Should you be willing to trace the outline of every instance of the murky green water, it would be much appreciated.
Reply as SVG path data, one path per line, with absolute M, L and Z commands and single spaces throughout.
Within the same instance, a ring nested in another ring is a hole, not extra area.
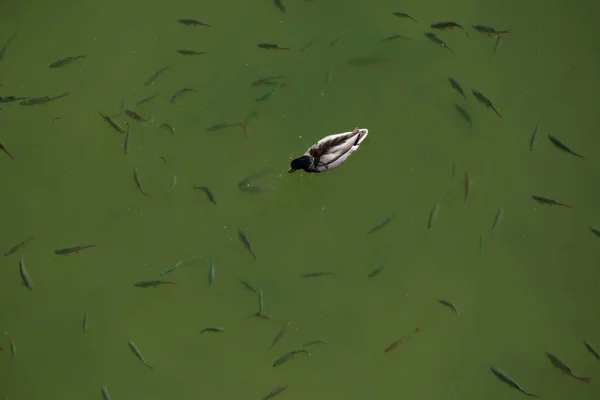
M 113 399 L 261 399 L 278 385 L 289 385 L 281 399 L 524 399 L 495 378 L 487 367 L 494 364 L 544 400 L 599 398 L 600 363 L 582 346 L 585 339 L 600 349 L 599 279 L 600 241 L 587 227 L 599 225 L 599 84 L 596 20 L 600 6 L 550 2 L 346 2 L 285 0 L 285 15 L 267 0 L 260 2 L 190 2 L 10 3 L 0 13 L 0 46 L 17 32 L 0 65 L 0 96 L 71 95 L 45 106 L 0 105 L 0 140 L 16 161 L 0 153 L 0 176 L 3 213 L 0 243 L 3 252 L 33 234 L 23 258 L 37 290 L 28 292 L 19 276 L 19 253 L 0 258 L 0 396 L 11 400 L 103 398 L 100 389 L 105 384 Z M 325 135 L 352 130 L 356 126 L 370 129 L 369 137 L 345 165 L 324 175 L 286 174 L 289 161 Z M 437 33 L 457 55 L 433 44 L 423 34 L 431 23 L 447 20 L 512 29 L 491 59 L 495 41 L 468 28 L 469 36 L 457 30 Z M 97 114 L 118 115 L 122 96 L 127 107 L 155 121 L 147 125 L 119 116 L 116 120 L 133 128 L 128 155 L 123 154 L 124 136 L 108 127 Z M 249 87 L 252 81 L 264 75 L 284 75 L 287 85 L 266 102 L 253 101 L 272 87 Z M 545 356 L 546 350 L 563 358 L 580 375 L 592 377 L 591 385 L 562 377 Z M 177 284 L 146 289 L 133 287 L 135 281 L 160 279 L 159 273 L 185 257 L 186 262 L 168 278 Z M 274 369 L 272 361 L 316 338 L 329 343 Z M 270 321 L 244 319 L 258 310 L 258 296 L 243 287 L 236 277 L 262 289 Z M 240 191 L 237 184 L 248 175 L 270 169 L 258 182 L 268 190 L 258 195 Z M 205 131 L 219 122 L 241 122 L 254 111 L 246 139 L 241 128 Z M 500 119 L 471 96 L 472 87 L 487 95 L 505 118 Z M 588 159 L 562 154 L 546 138 L 552 133 Z M 71 256 L 53 255 L 54 249 L 89 243 L 100 246 Z M 572 205 L 572 209 L 537 205 L 529 196 L 541 195 Z M 47 67 L 57 59 L 82 54 L 88 58 L 55 70 Z M 245 228 L 257 258 L 256 264 L 238 238 L 238 228 Z M 426 229 L 430 210 L 450 192 L 432 229 Z M 133 340 L 155 371 L 148 371 L 129 349 L 127 341 Z M 188 17 L 212 24 L 212 28 L 185 27 L 176 21 Z M 453 105 L 462 104 L 474 120 L 472 133 Z M 215 206 L 191 186 L 207 185 L 216 196 Z M 455 77 L 467 91 L 466 104 L 446 78 Z M 536 150 L 529 151 L 530 136 L 543 113 Z M 269 52 L 255 46 L 270 41 L 293 50 Z M 300 278 L 301 273 L 326 270 L 337 274 L 317 279 Z M 272 340 L 289 319 L 293 322 L 282 340 L 269 350 Z M 153 72 L 171 66 L 153 86 L 142 85 Z M 368 236 L 367 230 L 394 213 L 391 224 Z M 382 350 L 407 334 L 413 338 L 388 354 Z M 451 300 L 460 311 L 460 320 L 436 300 Z M 210 255 L 216 259 L 216 281 L 208 287 Z M 136 189 L 132 168 L 138 168 L 147 198 Z M 171 104 L 170 97 L 182 87 L 197 89 Z M 209 326 L 225 327 L 226 332 L 200 336 L 198 331 Z M 492 240 L 492 224 L 500 206 L 505 214 Z M 466 208 L 463 199 L 465 170 L 472 181 Z M 412 40 L 380 41 L 393 32 L 411 36 Z M 206 55 L 184 58 L 177 49 L 207 51 Z M 393 11 L 410 12 L 420 23 L 391 16 Z M 383 261 L 388 264 L 379 276 L 366 278 Z M 134 103 L 155 93 L 161 96 L 142 106 Z M 174 136 L 158 125 L 167 122 L 177 130 Z M 82 332 L 84 312 L 89 312 L 89 330 Z M 297 50 L 314 38 L 319 39 L 303 53 Z M 16 345 L 17 355 L 12 361 L 10 340 Z M 479 235 L 487 237 L 480 254 Z M 169 191 L 174 175 L 178 184 Z

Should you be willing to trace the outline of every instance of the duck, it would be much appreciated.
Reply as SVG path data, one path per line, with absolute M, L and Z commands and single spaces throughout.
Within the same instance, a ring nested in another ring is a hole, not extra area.
M 368 134 L 369 130 L 365 128 L 356 128 L 350 132 L 346 132 L 330 135 L 323 138 L 313 145 L 301 156 L 291 161 L 291 166 L 288 171 L 290 173 L 300 170 L 310 173 L 319 173 L 331 170 L 337 167 L 347 160 L 350 155 L 357 150 Z

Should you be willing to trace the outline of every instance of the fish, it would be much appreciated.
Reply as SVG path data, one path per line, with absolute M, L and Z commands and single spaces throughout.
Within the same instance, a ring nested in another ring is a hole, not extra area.
M 455 89 L 466 101 L 466 95 L 462 87 L 458 81 L 453 78 L 449 77 L 448 78 L 448 79 L 452 88 Z
M 541 124 L 543 115 L 542 115 L 539 120 L 534 130 L 530 140 L 530 144 L 529 147 L 530 151 L 533 151 L 535 149 L 537 141 L 537 135 L 539 128 Z
M 269 400 L 274 398 L 285 391 L 287 389 L 288 385 L 280 385 L 278 386 L 272 390 L 261 399 L 263 400 Z
M 89 324 L 89 315 L 87 309 L 84 315 L 82 326 L 82 332 L 85 333 L 87 332 Z
M 85 245 L 80 245 L 72 247 L 56 249 L 53 253 L 59 255 L 67 255 L 73 253 L 79 254 L 82 250 L 95 247 L 99 247 L 99 245 L 95 244 L 89 244 Z
M 204 27 L 212 27 L 211 25 L 204 23 L 195 19 L 179 19 L 178 22 L 182 24 L 187 26 Z
M 259 293 L 257 289 L 252 286 L 251 284 L 246 281 L 242 280 L 238 278 L 236 278 L 241 284 L 249 290 L 255 293 Z
M 569 375 L 575 379 L 589 383 L 592 379 L 589 377 L 583 377 L 576 375 L 568 365 L 562 360 L 553 354 L 548 352 L 546 352 L 547 357 L 549 358 L 553 366 L 561 370 L 564 375 Z
M 181 261 L 180 259 L 177 263 L 170 267 L 160 273 L 160 276 L 163 276 L 172 272 L 173 272 L 179 268 L 181 264 L 185 261 L 183 258 Z
M 171 192 L 177 184 L 177 176 L 174 175 L 172 179 L 171 185 L 170 186 L 168 190 L 168 192 Z
M 177 50 L 177 52 L 181 54 L 187 56 L 200 55 L 204 55 L 207 53 L 204 51 L 198 51 L 185 49 Z
M 13 365 L 17 354 L 17 348 L 15 343 L 12 339 L 10 342 L 11 352 L 11 369 Z
M 111 400 L 110 395 L 106 386 L 104 385 L 101 386 L 101 391 L 103 395 L 104 400 Z
M 370 273 L 369 273 L 367 277 L 370 278 L 374 277 L 380 274 L 385 268 L 387 264 L 387 262 L 385 262 L 381 264 L 375 269 Z
M 301 345 L 303 347 L 310 347 L 315 345 L 318 346 L 322 344 L 329 344 L 326 341 L 318 339 L 319 340 L 313 340 L 306 342 Z
M 152 122 L 152 119 L 149 119 L 141 116 L 137 113 L 131 110 L 125 109 L 124 108 L 124 113 L 132 119 L 141 122 Z
M 32 97 L 28 98 L 21 101 L 20 104 L 21 105 L 31 106 L 41 104 L 47 105 L 48 102 L 60 99 L 61 98 L 68 96 L 71 92 L 66 92 L 61 94 L 48 96 Z
M 445 22 L 443 22 L 435 23 L 430 25 L 430 28 L 435 29 L 443 30 L 450 29 L 454 29 L 455 27 L 460 29 L 468 35 L 463 26 L 455 22 L 449 21 Z
M 258 46 L 257 47 L 264 49 L 271 50 L 291 50 L 291 49 L 286 47 L 282 47 L 277 44 L 271 43 L 260 43 L 256 45 Z
M 258 98 L 255 99 L 255 102 L 259 102 L 267 100 L 273 96 L 280 88 L 287 86 L 287 84 L 283 83 L 276 85 L 271 91 L 270 91 L 266 93 L 262 96 Z
M 533 394 L 527 391 L 513 379 L 500 369 L 493 366 L 489 366 L 491 371 L 499 380 L 508 385 L 514 388 L 527 396 L 536 398 L 541 400 L 540 396 Z
M 134 181 L 139 191 L 147 197 L 150 197 L 150 195 L 143 190 L 140 177 L 137 168 L 134 168 L 133 171 Z
M 444 198 L 440 201 L 437 202 L 431 210 L 428 222 L 428 229 L 431 229 L 433 225 L 436 221 L 439 215 L 439 213 L 441 208 L 441 204 L 448 198 L 451 193 L 452 192 L 448 192 Z
M 491 101 L 485 96 L 482 93 L 475 89 L 471 89 L 473 94 L 477 100 L 488 108 L 490 108 L 501 118 L 503 117 L 502 116 L 498 111 Z
M 598 228 L 593 226 L 589 226 L 589 228 L 592 233 L 598 237 L 600 237 L 600 228 Z
M 341 32 L 330 42 L 330 47 L 331 47 L 338 43 L 340 39 L 344 37 L 346 35 L 347 31 L 348 30 L 345 30 Z
M 454 56 L 455 52 L 450 48 L 449 48 L 447 44 L 436 35 L 435 34 L 430 32 L 426 32 L 425 35 L 426 37 L 435 43 L 441 45 L 439 46 L 447 48 Z
M 553 145 L 567 153 L 574 155 L 580 158 L 584 159 L 586 158 L 582 155 L 575 152 L 559 139 L 549 134 L 548 135 L 549 139 Z
M 457 317 L 461 317 L 459 316 L 459 312 L 458 310 L 452 302 L 446 300 L 440 299 L 438 299 L 438 303 L 439 303 L 449 308 L 455 313 Z
M 154 371 L 154 367 L 148 364 L 144 358 L 140 351 L 134 343 L 130 340 L 129 339 L 128 344 L 129 346 L 138 359 L 151 371 Z
M 79 59 L 86 58 L 87 58 L 86 55 L 80 55 L 76 56 L 73 56 L 64 58 L 54 62 L 50 64 L 49 68 L 56 68 L 61 67 Z
M 570 205 L 561 203 L 553 199 L 547 198 L 543 196 L 533 195 L 532 194 L 531 198 L 540 204 L 543 205 L 548 204 L 546 205 L 554 206 L 554 205 L 568 208 L 572 208 L 572 206 Z
M 253 174 L 246 177 L 238 183 L 238 187 L 240 190 L 248 193 L 257 194 L 266 192 L 268 189 L 262 186 L 254 185 L 252 183 L 253 180 L 260 178 L 269 173 L 273 170 L 269 168 L 262 171 Z
M 476 31 L 480 33 L 485 33 L 489 35 L 487 36 L 491 36 L 493 34 L 498 35 L 503 34 L 510 33 L 510 28 L 508 29 L 503 30 L 499 31 L 491 27 L 483 25 L 472 25 L 472 28 L 476 30 Z
M 246 249 L 247 249 L 255 261 L 258 259 L 252 249 L 251 245 L 245 232 L 240 228 L 238 230 L 238 236 L 241 241 Z
M 200 332 L 200 334 L 209 333 L 214 333 L 216 332 L 221 333 L 225 332 L 225 329 L 220 327 L 206 327 L 208 328 L 203 328 Z
M 175 129 L 168 123 L 164 123 L 159 126 L 166 129 L 174 136 L 175 134 Z
M 503 218 L 504 212 L 504 208 L 502 207 L 501 206 L 498 210 L 493 223 L 492 228 L 492 237 L 495 238 L 495 232 Z
M 275 80 L 284 78 L 284 76 L 265 76 L 267 77 L 262 77 L 255 80 L 251 83 L 251 86 L 268 85 L 280 84 L 278 82 L 274 82 Z
M 300 48 L 300 51 L 303 52 L 313 45 L 318 39 L 319 38 L 314 38 L 310 40 L 305 44 L 305 45 Z
M 367 235 L 371 234 L 381 229 L 387 225 L 393 220 L 396 215 L 395 213 L 394 213 L 378 223 L 370 229 L 367 233 Z
M 158 288 L 159 285 L 170 284 L 176 284 L 175 282 L 158 280 L 151 280 L 147 281 L 136 281 L 134 284 L 135 287 L 147 288 L 150 287 Z
M 287 332 L 287 329 L 291 326 L 292 322 L 291 320 L 288 320 L 286 323 L 280 330 L 272 342 L 270 348 L 272 348 L 284 337 L 286 332 Z
M 407 18 L 415 22 L 416 24 L 419 21 L 410 15 L 406 13 L 402 12 L 392 12 L 392 15 L 394 15 L 401 18 Z
M 243 129 L 245 138 L 247 138 L 248 128 L 248 122 L 252 119 L 258 117 L 259 115 L 257 111 L 252 111 L 250 114 L 245 117 L 243 125 Z
M 6 52 L 14 39 L 18 35 L 15 33 L 5 44 L 0 51 L 0 63 L 4 59 Z
M 395 349 L 400 345 L 406 345 L 407 341 L 413 338 L 410 336 L 405 336 L 393 342 L 383 350 L 385 353 L 389 353 Z M 420 332 L 420 328 L 416 328 L 414 332 L 416 333 Z
M 465 108 L 460 105 L 456 104 L 455 103 L 455 108 L 456 110 L 463 119 L 468 123 L 471 130 L 473 129 L 471 116 L 470 115 L 466 110 Z
M 465 171 L 464 182 L 464 206 L 466 209 L 467 203 L 467 201 L 470 190 L 470 187 L 472 182 L 469 176 L 467 171 Z
M 16 245 L 12 247 L 4 253 L 4 256 L 8 256 L 13 254 L 22 248 L 24 249 L 26 244 L 31 240 L 35 238 L 35 236 L 30 236 L 30 237 L 22 241 Z
M 181 88 L 183 89 L 179 89 L 172 97 L 171 96 L 170 103 L 174 103 L 179 97 L 188 92 L 198 92 L 198 90 L 190 88 Z
M 221 123 L 215 124 L 207 128 L 206 131 L 215 131 L 220 130 L 224 128 L 231 127 L 243 127 L 245 123 L 235 123 L 227 122 L 223 122 Z
M 166 66 L 153 73 L 144 83 L 144 85 L 147 86 L 151 84 L 154 84 L 157 79 L 166 71 L 171 68 L 169 67 L 171 66 Z
M 125 154 L 128 154 L 129 150 L 129 145 L 131 134 L 131 130 L 130 126 L 126 121 L 125 125 L 127 126 L 127 132 L 125 137 L 124 146 L 123 144 Z
M 479 252 L 482 253 L 483 253 L 484 249 L 485 235 L 483 234 L 480 235 L 479 248 Z
M 500 36 L 498 35 L 496 39 L 496 41 L 491 55 L 489 61 L 488 59 L 488 63 L 491 63 L 491 60 L 492 58 L 495 54 L 500 46 L 502 42 L 502 40 Z
M 588 341 L 584 340 L 583 342 L 587 350 L 598 359 L 600 360 L 600 354 Z
M 193 186 L 192 189 L 203 190 L 210 202 L 216 205 L 216 200 L 214 195 L 208 187 L 204 186 Z
M 263 315 L 265 313 L 264 298 L 264 293 L 262 289 L 258 292 L 259 313 L 258 311 L 259 315 Z
M 274 4 L 281 12 L 285 13 L 286 11 L 286 7 L 283 3 L 282 0 L 274 0 Z
M 25 266 L 24 260 L 24 256 L 25 252 L 23 251 L 20 258 L 19 265 L 19 271 L 24 284 L 30 291 L 35 291 L 35 285 L 27 270 Z
M 301 272 L 300 277 L 307 278 L 321 277 L 331 275 L 335 275 L 335 273 L 333 272 L 322 272 L 318 271 L 320 272 L 316 272 L 302 273 Z
M 311 353 L 306 350 L 302 349 L 299 350 L 294 350 L 290 352 L 287 353 L 275 361 L 272 365 L 275 367 L 279 366 L 292 359 L 294 359 L 297 354 L 305 354 L 310 357 Z
M 151 95 L 137 102 L 136 101 L 136 105 L 141 105 L 148 102 L 152 100 L 158 96 L 159 96 L 159 93 L 155 93 Z
M 215 255 L 211 254 L 211 259 L 209 268 L 208 279 L 208 283 L 210 287 L 214 282 L 215 278 L 215 263 L 214 256 Z
M 121 133 L 125 133 L 125 132 L 119 124 L 111 117 L 100 112 L 99 113 L 100 115 L 103 119 L 105 121 L 114 129 L 118 132 Z
M 412 40 L 412 38 L 411 37 L 399 34 L 392 34 L 388 36 L 387 36 L 382 39 L 383 42 L 386 42 L 391 40 L 403 38 L 403 39 Z

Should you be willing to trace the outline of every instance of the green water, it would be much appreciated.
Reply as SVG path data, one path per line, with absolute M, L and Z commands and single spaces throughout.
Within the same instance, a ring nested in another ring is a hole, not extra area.
M 281 399 L 516 399 L 525 397 L 494 378 L 487 366 L 496 365 L 530 391 L 547 399 L 599 399 L 600 363 L 582 345 L 584 338 L 600 349 L 599 240 L 587 228 L 599 224 L 599 82 L 597 35 L 598 3 L 520 2 L 360 2 L 283 0 L 288 10 L 284 15 L 268 0 L 257 2 L 83 2 L 13 2 L 0 13 L 0 46 L 17 32 L 0 65 L 0 96 L 71 95 L 45 106 L 0 105 L 0 140 L 16 161 L 0 153 L 2 214 L 1 252 L 34 234 L 25 251 L 25 263 L 37 290 L 28 292 L 19 276 L 19 253 L 0 258 L 0 399 L 99 399 L 104 384 L 114 399 L 261 399 L 278 385 L 289 385 Z M 356 126 L 369 129 L 369 137 L 343 166 L 326 174 L 286 173 L 289 162 L 325 135 L 352 130 Z M 431 23 L 448 20 L 512 29 L 489 62 L 496 40 L 469 30 L 469 37 L 457 30 L 437 33 L 457 55 L 425 39 Z M 155 120 L 147 125 L 119 116 L 115 120 L 133 127 L 129 153 L 123 154 L 124 136 L 108 127 L 97 114 L 118 115 L 122 96 L 126 107 Z M 264 75 L 283 75 L 288 84 L 266 102 L 254 102 L 272 87 L 249 87 L 252 81 Z M 561 376 L 545 357 L 546 350 L 561 357 L 580 375 L 593 377 L 591 385 Z M 329 343 L 274 369 L 272 361 L 316 338 Z M 447 82 L 449 75 L 459 81 L 468 93 L 465 107 L 474 120 L 472 134 L 453 106 L 465 103 Z M 164 278 L 177 283 L 149 289 L 133 287 L 135 281 L 160 279 L 159 273 L 185 257 L 180 269 Z M 259 310 L 257 295 L 242 287 L 236 277 L 262 289 L 270 321 L 244 319 Z M 244 177 L 270 168 L 258 183 L 269 190 L 255 195 L 240 191 L 237 185 Z M 222 121 L 239 122 L 255 110 L 260 115 L 248 123 L 248 137 L 237 127 L 209 133 L 206 128 Z M 584 160 L 559 152 L 546 138 L 551 133 L 585 156 Z M 505 118 L 500 119 L 471 96 L 471 87 L 487 95 Z M 572 205 L 572 209 L 540 206 L 529 197 L 539 194 Z M 54 255 L 52 250 L 83 244 L 100 245 L 70 256 Z M 88 58 L 55 70 L 47 67 L 57 59 L 82 54 Z M 258 259 L 255 263 L 238 238 L 238 228 L 245 229 Z M 430 210 L 450 192 L 432 229 L 426 229 Z M 148 371 L 129 349 L 127 341 L 133 340 L 155 371 Z M 178 18 L 196 18 L 214 27 L 190 28 L 177 23 Z M 273 42 L 293 50 L 271 52 L 255 47 L 260 42 Z M 216 196 L 215 206 L 191 186 L 207 185 Z M 543 112 L 536 150 L 529 151 L 529 139 Z M 142 85 L 152 72 L 171 65 L 153 86 Z M 365 232 L 390 215 L 397 214 L 390 224 L 369 236 Z M 300 278 L 301 273 L 326 270 L 337 274 L 317 279 Z M 170 97 L 184 86 L 198 90 L 170 104 Z M 269 350 L 272 341 L 289 319 L 293 322 L 282 340 Z M 388 354 L 382 350 L 407 334 L 413 338 Z M 465 170 L 473 181 L 466 206 L 463 201 Z M 210 255 L 216 259 L 216 281 L 208 287 Z M 138 168 L 147 198 L 136 189 L 132 168 Z M 500 206 L 506 210 L 492 240 L 492 223 Z M 436 300 L 451 300 L 460 311 L 460 319 Z M 420 23 L 391 16 L 393 10 L 411 13 Z M 207 51 L 206 55 L 184 58 L 177 49 Z M 411 36 L 412 40 L 380 41 L 394 32 Z M 224 326 L 227 332 L 198 335 L 207 326 Z M 162 96 L 139 107 L 134 103 L 157 92 Z M 366 276 L 384 261 L 388 265 L 376 278 Z M 159 126 L 166 121 L 176 129 L 175 137 Z M 303 53 L 297 50 L 314 37 L 319 39 Z M 83 315 L 89 313 L 89 330 L 82 332 Z M 17 346 L 17 356 L 11 361 L 10 340 Z M 479 235 L 487 237 L 480 254 Z M 329 43 L 345 31 L 334 47 Z M 178 185 L 168 191 L 174 175 Z

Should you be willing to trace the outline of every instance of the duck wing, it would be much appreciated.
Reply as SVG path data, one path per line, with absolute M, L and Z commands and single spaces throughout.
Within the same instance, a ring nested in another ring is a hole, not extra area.
M 341 134 L 331 135 L 326 137 L 315 144 L 309 151 L 310 155 L 313 156 L 319 165 L 328 165 L 334 162 L 346 154 L 356 145 L 360 142 L 361 135 L 359 130 L 354 131 Z

